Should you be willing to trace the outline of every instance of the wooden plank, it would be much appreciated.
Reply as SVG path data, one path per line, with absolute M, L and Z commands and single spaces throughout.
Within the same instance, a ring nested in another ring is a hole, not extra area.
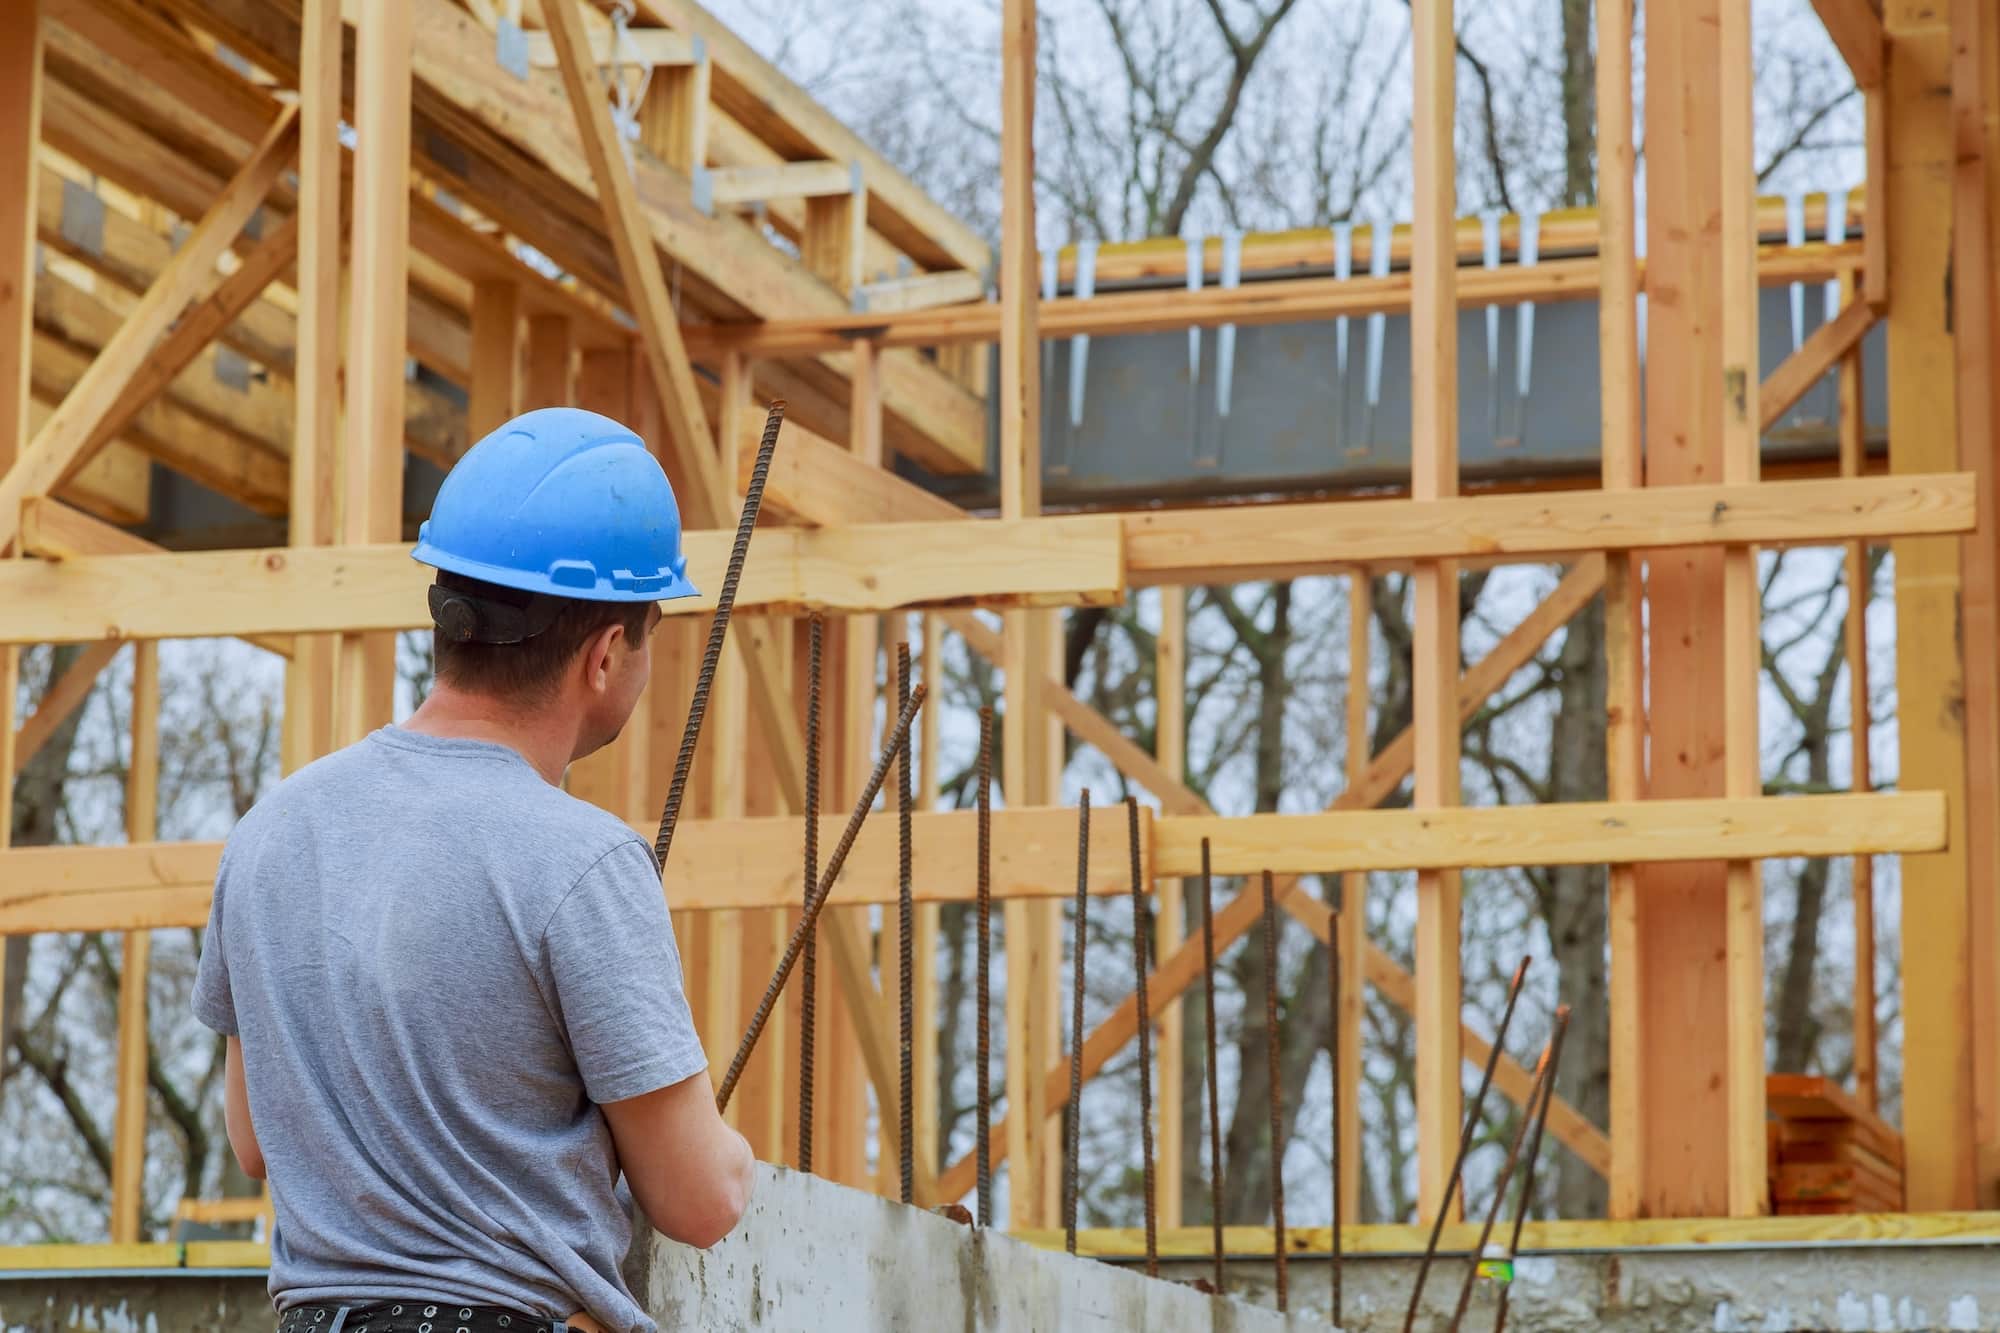
M 1270 279 L 1228 288 L 1107 291 L 1088 299 L 1064 297 L 1040 303 L 1039 333 L 1045 338 L 1174 331 L 1190 327 L 1308 323 L 1380 313 L 1404 313 L 1411 307 L 1414 278 L 1407 272 L 1380 277 Z M 935 347 L 996 342 L 1002 338 L 1004 295 L 1002 302 L 894 310 L 876 308 L 752 322 L 686 324 L 682 332 L 695 356 L 708 357 L 728 348 L 761 357 L 807 357 L 835 352 L 860 335 L 874 337 L 885 348 Z M 1563 257 L 1528 267 L 1464 268 L 1457 277 L 1456 297 L 1462 307 L 1593 299 L 1604 276 L 1599 259 Z M 1865 242 L 1770 249 L 1759 256 L 1758 281 L 1764 286 L 1825 281 L 1862 264 Z M 1323 229 L 1315 237 L 1320 256 L 1312 262 L 1324 265 L 1331 252 Z M 1174 246 L 1175 269 L 1167 277 L 1184 277 L 1185 246 Z M 1359 272 L 1365 247 L 1357 234 L 1355 264 Z M 1545 231 L 1543 254 L 1554 249 Z M 1479 255 L 1475 231 L 1472 257 Z
M 1746 5 L 1723 4 L 1721 30 L 1721 188 L 1723 416 L 1721 436 L 1724 483 L 1751 485 L 1759 481 L 1761 418 L 1755 253 L 1754 81 L 1750 11 Z M 1738 858 L 1726 870 L 1727 1114 L 1728 1204 L 1733 1216 L 1754 1216 L 1768 1211 L 1764 1138 L 1765 1013 L 1762 867 Z M 1732 546 L 1724 551 L 1724 673 L 1725 795 L 1738 800 L 1754 799 L 1762 790 L 1758 697 L 1762 680 L 1761 599 L 1755 550 Z
M 1367 934 L 1368 875 L 1354 872 L 1340 880 L 1340 919 L 1327 944 L 1336 951 L 1341 980 L 1337 1010 L 1330 1019 L 1337 1025 L 1340 1049 L 1338 1124 L 1341 1153 L 1334 1187 L 1339 1191 L 1341 1217 L 1359 1217 L 1363 1159 L 1360 1110 L 1366 990 L 1363 965 Z M 1373 578 L 1365 569 L 1347 575 L 1348 612 L 1347 679 L 1345 687 L 1345 786 L 1352 789 L 1364 782 L 1373 756 L 1370 710 L 1372 664 Z
M 1904 1160 L 1901 1136 L 1886 1128 L 1845 1118 L 1836 1120 L 1786 1120 L 1777 1124 L 1780 1152 L 1788 1152 L 1796 1145 L 1830 1145 L 1841 1148 L 1849 1146 L 1865 1150 L 1880 1159 L 1900 1176 Z
M 625 45 L 618 47 L 612 28 L 598 27 L 588 35 L 590 60 L 599 66 L 632 63 L 653 67 L 656 78 L 660 68 L 693 64 L 699 59 L 696 43 L 689 35 L 664 28 L 631 26 L 626 29 Z M 558 60 L 551 38 L 545 32 L 529 32 L 525 34 L 529 65 L 534 68 L 558 68 Z
M 14 732 L 13 754 L 10 777 L 16 780 L 57 728 L 87 700 L 100 674 L 123 646 L 122 640 L 107 640 L 87 647 L 43 693 L 34 710 Z
M 401 5 L 370 10 L 357 27 L 355 54 L 355 161 L 345 420 L 347 435 L 343 456 L 341 537 L 347 543 L 393 542 L 401 536 L 403 458 L 400 445 L 407 322 L 406 307 L 413 34 L 408 10 Z M 392 718 L 396 647 L 392 636 L 342 634 L 338 648 L 339 693 L 334 712 L 335 744 L 352 743 Z
M 1945 840 L 1945 805 L 1938 793 L 1893 793 L 1576 803 L 1257 816 L 1165 815 L 1156 823 L 1154 856 L 1161 874 L 1198 874 L 1202 839 L 1210 840 L 1215 874 L 1251 874 L 1265 868 L 1292 874 L 1706 860 L 1722 852 L 1743 859 L 1938 849 Z M 1873 821 L 1865 832 L 1849 826 L 1853 820 Z
M 713 64 L 705 58 L 654 68 L 640 110 L 641 136 L 667 166 L 688 176 L 708 162 L 709 132 L 714 116 L 710 103 Z
M 11 608 L 0 642 L 66 642 L 115 637 L 147 638 L 418 629 L 430 624 L 423 593 L 431 571 L 410 561 L 406 545 L 209 551 L 137 557 L 84 555 L 58 562 L 26 561 L 0 569 L 0 587 Z M 1123 588 L 1116 520 L 1093 515 L 1082 523 L 1049 527 L 991 521 L 974 530 L 958 525 L 869 525 L 861 528 L 775 529 L 759 536 L 738 592 L 738 609 L 750 614 L 816 610 L 871 612 L 972 600 L 1002 605 L 1114 604 Z M 661 605 L 670 617 L 712 612 L 732 534 L 708 530 L 686 534 L 689 574 L 703 594 Z
M 1869 0 L 1811 0 L 1827 32 L 1852 73 L 1856 86 L 1865 92 L 1875 89 L 1881 84 L 1884 73 L 1884 32 L 1880 15 Z
M 519 410 L 520 372 L 520 297 L 518 284 L 489 280 L 474 283 L 471 319 L 473 361 L 467 415 L 467 435 L 472 441 L 482 439 L 516 415 Z
M 717 209 L 780 198 L 855 197 L 858 171 L 851 164 L 833 161 L 804 161 L 758 166 L 715 168 L 706 170 L 708 204 Z M 841 226 L 865 226 L 865 210 L 851 222 L 844 218 Z M 698 198 L 703 187 L 697 183 Z
M 916 1156 L 933 1178 L 939 1167 L 941 1117 L 938 1060 L 941 1029 L 938 963 L 941 923 L 940 905 L 934 902 L 919 902 L 915 908 L 916 932 L 913 944 L 914 1009 L 913 1028 L 917 1038 L 913 1061 L 913 1141 Z M 940 743 L 944 708 L 942 662 L 943 620 L 938 614 L 922 614 L 919 677 L 933 696 L 921 712 L 915 810 L 937 810 L 941 796 Z M 932 870 L 929 877 L 942 877 L 942 872 Z
M 117 998 L 118 1025 L 113 1150 L 111 1232 L 112 1243 L 134 1243 L 140 1240 L 144 1210 L 144 1178 L 149 1044 L 147 995 L 150 952 L 150 932 L 135 929 L 124 934 Z M 160 675 L 157 643 L 134 644 L 135 657 L 131 707 L 131 749 L 125 796 L 127 842 L 146 843 L 156 839 L 160 758 Z
M 1410 308 L 1412 496 L 1418 503 L 1453 496 L 1458 492 L 1457 329 L 1455 230 L 1455 30 L 1451 0 L 1412 5 L 1413 225 Z M 1460 880 L 1452 870 L 1419 871 L 1417 882 L 1415 1047 L 1419 1217 L 1456 1219 L 1461 1201 L 1446 1197 L 1461 1121 L 1459 1016 L 1463 1001 L 1460 977 Z M 1413 576 L 1414 807 L 1434 812 L 1459 801 L 1460 737 L 1454 698 L 1459 666 L 1459 577 L 1457 565 L 1420 563 Z
M 1182 1159 L 1184 1150 L 1185 1004 L 1178 996 L 1160 1012 L 1156 1045 L 1158 1126 L 1157 1216 L 1159 1226 L 1181 1226 L 1184 1212 Z M 1155 646 L 1155 759 L 1164 776 L 1179 779 L 1186 771 L 1187 598 L 1184 588 L 1163 588 L 1160 595 L 1160 624 Z M 1156 959 L 1173 955 L 1186 939 L 1186 883 L 1176 878 L 1155 878 L 1157 913 L 1153 954 Z M 1167 807 L 1170 788 L 1155 793 Z
M 1632 6 L 1624 0 L 1597 0 L 1598 56 L 1595 71 L 1599 176 L 1598 247 L 1604 274 L 1599 298 L 1601 483 L 1606 491 L 1635 489 L 1642 485 L 1640 370 L 1638 344 Z M 1613 866 L 1609 871 L 1607 905 L 1611 1160 L 1606 1208 L 1614 1219 L 1639 1215 L 1644 1135 L 1641 1046 L 1637 880 L 1633 866 Z M 1605 558 L 1605 613 L 1607 797 L 1620 801 L 1638 800 L 1644 793 L 1644 562 L 1635 554 L 1619 553 Z
M 1827 374 L 1852 350 L 1859 346 L 1863 337 L 1873 326 L 1880 312 L 1865 303 L 1851 302 L 1833 319 L 1822 325 L 1763 380 L 1758 391 L 1756 404 L 1759 431 L 1768 431 L 1809 391 L 1823 382 Z
M 0 198 L 8 201 L 0 210 L 0 477 L 11 471 L 27 438 L 34 286 L 36 281 L 37 147 L 41 132 L 43 45 L 40 0 L 6 6 L 0 16 Z M 11 734 L 14 699 L 10 689 L 0 696 L 0 735 Z M 0 847 L 5 845 L 12 793 L 0 796 Z M 0 662 L 0 676 L 7 675 L 5 662 Z
M 524 409 L 574 404 L 575 328 L 571 319 L 557 315 L 535 315 L 528 320 L 522 402 Z
M 277 122 L 249 160 L 189 236 L 109 345 L 0 481 L 0 551 L 12 545 L 18 534 L 20 501 L 30 496 L 45 494 L 88 461 L 87 448 L 105 414 L 117 403 L 127 381 L 141 368 L 157 342 L 206 285 L 219 258 L 290 161 L 296 145 L 296 115 L 288 113 Z
M 1850 787 L 1859 793 L 1872 789 L 1872 708 L 1869 690 L 1867 611 L 1873 593 L 1866 542 L 1848 541 L 1844 550 L 1844 577 L 1849 603 L 1843 621 L 1843 648 L 1848 676 Z M 1852 899 L 1854 942 L 1853 1058 L 1855 1086 L 1862 1103 L 1872 1110 L 1878 1102 L 1875 925 L 1872 857 L 1858 856 L 1852 863 Z M 1838 371 L 1839 450 L 1842 475 L 1860 475 L 1865 450 L 1862 358 L 1857 348 L 1842 359 Z M 1854 301 L 1857 293 L 1852 278 L 1842 284 L 1843 300 Z
M 946 272 L 919 274 L 906 277 L 882 279 L 867 283 L 855 293 L 857 309 L 874 314 L 936 308 L 981 300 L 985 294 L 985 279 L 982 274 L 965 270 L 951 270 Z
M 851 522 L 891 522 L 913 520 L 947 520 L 972 517 L 950 501 L 913 484 L 808 430 L 787 422 L 783 447 L 774 452 L 766 481 L 765 508 L 784 512 L 806 522 L 823 526 Z M 739 461 L 738 486 L 746 485 L 755 455 L 747 452 Z
M 343 51 L 339 0 L 308 0 L 302 11 L 300 106 L 296 352 L 293 365 L 295 422 L 290 484 L 288 543 L 296 547 L 325 546 L 337 539 L 335 499 L 340 487 L 340 418 L 342 209 L 341 86 Z M 285 772 L 292 772 L 333 749 L 334 664 L 339 642 L 328 635 L 298 637 L 286 673 L 282 755 Z
M 1967 684 L 1961 626 L 1963 606 L 1962 542 L 1946 539 L 1894 543 L 1900 783 L 1945 792 L 1951 821 L 1948 850 L 1902 862 L 1903 1102 L 1908 1204 L 1922 1210 L 1975 1207 L 1975 1090 L 1969 940 L 1971 925 L 1966 732 L 1962 701 Z M 1952 247 L 1938 242 L 1934 222 L 1950 214 L 1956 150 L 1949 99 L 1938 95 L 1949 71 L 1951 34 L 1945 8 L 1912 0 L 1891 0 L 1883 7 L 1887 42 L 1887 269 L 1892 300 L 1888 318 L 1888 387 L 1892 474 L 1959 457 L 1951 282 Z

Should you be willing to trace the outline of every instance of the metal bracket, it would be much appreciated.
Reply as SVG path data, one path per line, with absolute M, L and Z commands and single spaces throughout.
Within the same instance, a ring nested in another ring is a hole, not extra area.
M 1368 315 L 1365 370 L 1366 382 L 1366 410 L 1361 442 L 1363 448 L 1372 445 L 1375 418 L 1379 402 L 1387 314 L 1377 312 Z M 1371 227 L 1370 277 L 1385 278 L 1390 273 L 1394 223 L 1387 218 L 1378 218 Z
M 527 36 L 516 18 L 502 18 L 497 25 L 495 59 L 501 68 L 523 82 L 528 81 L 530 66 Z
M 1218 416 L 1225 420 L 1230 415 L 1237 334 L 1237 325 L 1231 323 L 1221 326 L 1218 337 L 1217 402 Z M 1232 229 L 1222 233 L 1222 256 L 1219 287 L 1232 291 L 1240 286 L 1243 232 Z M 1218 463 L 1220 459 L 1220 445 L 1218 445 Z
M 1485 308 L 1486 362 L 1489 415 L 1489 439 L 1497 444 L 1500 432 L 1500 336 L 1501 312 L 1498 304 L 1490 304 Z M 1496 271 L 1500 266 L 1502 254 L 1501 224 L 1503 215 L 1498 210 L 1481 213 L 1483 268 Z
M 1197 294 L 1203 287 L 1205 243 L 1204 238 L 1197 236 L 1186 240 L 1186 291 Z M 1187 330 L 1188 348 L 1188 375 L 1190 386 L 1199 385 L 1202 332 L 1200 326 L 1192 326 Z
M 238 393 L 248 393 L 252 377 L 251 366 L 247 359 L 225 344 L 217 343 L 214 349 L 213 364 L 215 380 Z
M 1071 428 L 1079 428 L 1082 422 L 1090 340 L 1090 334 L 1079 334 L 1071 340 L 1068 408 Z M 1098 255 L 1098 243 L 1093 239 L 1078 242 L 1073 294 L 1076 299 L 1087 300 L 1094 297 L 1095 268 Z M 1066 459 L 1062 469 L 1067 470 Z
M 1519 447 L 1525 439 L 1525 414 L 1532 381 L 1535 303 L 1528 300 L 1517 308 L 1515 412 L 1512 432 L 1505 438 L 1496 440 L 1496 447 Z M 1518 220 L 1519 232 L 1516 262 L 1523 268 L 1535 267 L 1539 261 L 1539 214 L 1523 213 Z
M 692 202 L 694 207 L 705 215 L 714 216 L 713 193 L 713 178 L 710 169 L 704 165 L 697 164 L 692 169 L 690 181 Z

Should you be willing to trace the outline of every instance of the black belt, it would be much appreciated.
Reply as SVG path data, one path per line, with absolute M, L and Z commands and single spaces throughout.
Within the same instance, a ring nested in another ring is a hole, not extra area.
M 567 1333 L 565 1321 L 498 1307 L 468 1305 L 424 1299 L 405 1299 L 367 1303 L 318 1302 L 291 1307 L 281 1315 L 277 1333 Z

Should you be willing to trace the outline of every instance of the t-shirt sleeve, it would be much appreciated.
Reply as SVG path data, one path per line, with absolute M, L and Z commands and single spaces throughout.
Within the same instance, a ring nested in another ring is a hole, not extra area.
M 555 909 L 544 935 L 544 964 L 576 1064 L 590 1098 L 597 1103 L 619 1101 L 678 1083 L 706 1068 L 707 1060 L 692 1020 L 680 960 L 658 871 L 646 846 L 635 838 L 606 854 L 581 877 Z
M 224 914 L 229 860 L 225 849 L 218 871 L 213 893 L 208 927 L 204 935 L 192 999 L 192 1008 L 198 1020 L 210 1029 L 226 1036 L 239 1036 L 239 1030 L 225 950 Z

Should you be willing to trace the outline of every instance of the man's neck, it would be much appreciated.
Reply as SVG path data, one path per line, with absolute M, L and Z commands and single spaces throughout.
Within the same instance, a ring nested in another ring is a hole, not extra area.
M 403 727 L 412 732 L 444 738 L 480 740 L 500 744 L 519 752 L 549 784 L 560 786 L 576 742 L 575 730 L 552 711 L 527 711 L 485 695 L 459 690 L 440 681 Z

